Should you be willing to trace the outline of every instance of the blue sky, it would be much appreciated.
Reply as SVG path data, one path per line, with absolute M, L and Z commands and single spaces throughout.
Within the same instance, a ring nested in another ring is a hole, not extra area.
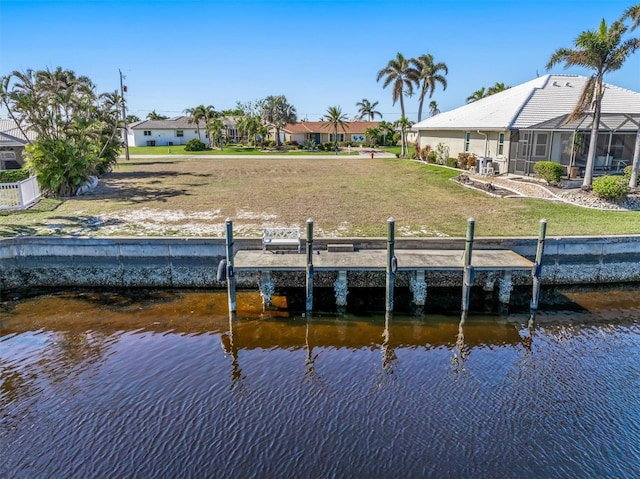
M 442 112 L 462 105 L 475 90 L 501 82 L 513 86 L 547 73 L 545 66 L 554 49 L 572 46 L 579 32 L 596 28 L 603 17 L 610 25 L 626 8 L 640 0 L 502 0 L 484 1 L 462 0 L 317 0 L 227 1 L 209 0 L 124 0 L 0 0 L 0 76 L 18 70 L 62 67 L 93 79 L 99 92 L 119 89 L 119 68 L 126 77 L 128 110 L 143 119 L 151 109 L 172 116 L 199 104 L 212 105 L 217 109 L 233 108 L 237 101 L 245 102 L 283 93 L 296 108 L 300 119 L 318 120 L 330 106 L 338 105 L 350 117 L 357 113 L 356 101 L 379 101 L 378 109 L 389 122 L 399 118 L 399 104 L 392 106 L 391 91 L 375 81 L 377 73 L 399 52 L 410 58 L 427 52 L 449 65 L 448 90 L 437 89 L 433 97 Z M 621 70 L 606 75 L 606 82 L 640 92 L 640 51 L 635 53 Z M 407 114 L 411 120 L 417 119 L 417 97 L 406 99 Z M 565 70 L 560 64 L 551 73 L 591 74 L 581 69 Z

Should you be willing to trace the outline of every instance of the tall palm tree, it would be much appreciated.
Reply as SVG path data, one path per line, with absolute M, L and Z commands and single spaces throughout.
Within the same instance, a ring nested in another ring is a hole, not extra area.
M 640 165 L 640 129 L 639 127 L 636 137 L 631 173 L 629 184 L 630 188 L 636 189 L 637 187 Z M 640 4 L 637 4 L 628 8 L 623 14 L 621 21 L 631 20 L 631 25 L 629 29 L 631 32 L 640 26 Z
M 440 113 L 440 111 L 438 107 L 437 102 L 432 100 L 429 104 L 429 108 L 430 116 L 434 116 Z
M 208 114 L 207 107 L 201 104 L 193 108 L 188 108 L 183 111 L 188 117 L 188 123 L 196 125 L 198 137 L 201 142 L 200 121 L 203 120 L 206 126 L 208 118 Z M 212 109 L 214 107 L 209 107 Z
M 375 109 L 379 102 L 375 101 L 374 103 L 370 103 L 369 99 L 364 99 L 360 102 L 357 102 L 356 105 L 358 109 L 359 114 L 357 119 L 369 121 L 374 121 L 376 116 L 382 117 L 381 113 Z
M 598 29 L 583 31 L 575 41 L 575 48 L 560 48 L 553 53 L 546 67 L 548 70 L 557 64 L 563 62 L 565 67 L 580 66 L 593 70 L 594 74 L 587 82 L 581 98 L 573 113 L 569 117 L 568 122 L 588 111 L 593 113 L 593 121 L 583 183 L 583 187 L 590 187 L 592 183 L 593 171 L 601 113 L 601 103 L 604 92 L 603 79 L 605 73 L 620 69 L 625 61 L 640 45 L 640 39 L 621 40 L 623 35 L 628 29 L 622 21 L 616 21 L 608 28 L 603 18 Z
M 467 96 L 466 102 L 469 103 L 475 102 L 488 96 L 488 93 L 484 86 L 479 89 L 474 92 L 473 93 L 473 94 L 468 97 Z
M 434 63 L 434 57 L 430 54 L 424 54 L 418 57 L 410 59 L 410 63 L 414 66 L 417 78 L 415 80 L 416 84 L 420 90 L 418 114 L 417 121 L 421 121 L 422 112 L 424 100 L 427 94 L 431 98 L 438 83 L 446 90 L 447 85 L 447 81 L 445 77 L 448 73 L 448 68 L 446 64 L 442 62 Z
M 208 120 L 206 124 L 206 128 L 209 139 L 209 144 L 219 144 L 221 151 L 222 149 L 222 141 L 224 136 L 225 130 L 225 124 L 221 119 L 217 117 L 213 117 Z
M 401 116 L 405 117 L 405 108 L 403 98 L 405 94 L 405 89 L 408 96 L 413 95 L 413 87 L 417 74 L 415 70 L 411 68 L 409 61 L 402 54 L 398 52 L 395 58 L 389 61 L 386 67 L 380 70 L 377 75 L 376 81 L 380 81 L 384 76 L 383 89 L 392 84 L 392 96 L 393 106 L 399 99 L 401 108 Z
M 337 137 L 338 127 L 340 127 L 346 133 L 346 126 L 348 123 L 346 114 L 343 113 L 340 106 L 332 106 L 327 109 L 327 111 L 323 117 L 322 120 L 327 128 L 333 128 L 334 132 L 335 152 L 336 156 L 338 153 L 338 135 Z
M 297 123 L 297 115 L 295 107 L 289 104 L 285 96 L 283 94 L 278 96 L 268 96 L 261 102 L 260 115 L 264 123 L 271 126 L 275 129 L 275 140 L 278 147 L 281 145 L 280 136 L 280 130 L 290 123 Z

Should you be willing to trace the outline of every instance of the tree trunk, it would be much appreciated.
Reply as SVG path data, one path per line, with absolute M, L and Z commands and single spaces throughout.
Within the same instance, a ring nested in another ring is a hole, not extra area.
M 417 118 L 417 122 L 420 122 L 421 120 L 423 105 L 425 94 L 422 94 L 419 99 L 418 114 Z
M 595 160 L 601 113 L 601 103 L 602 97 L 601 93 L 602 87 L 602 76 L 597 76 L 593 94 L 594 116 L 591 130 L 591 134 L 585 169 L 585 173 L 582 187 L 589 187 L 592 185 L 593 177 L 593 169 Z
M 640 125 L 639 125 L 634 148 L 634 152 L 632 164 L 632 168 L 630 180 L 629 184 L 630 188 L 635 189 L 637 185 L 638 179 L 638 172 L 640 165 Z

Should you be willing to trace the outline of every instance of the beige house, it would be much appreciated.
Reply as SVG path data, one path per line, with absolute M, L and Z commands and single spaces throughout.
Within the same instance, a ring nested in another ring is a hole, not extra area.
M 206 143 L 208 136 L 205 123 L 204 121 L 199 121 L 199 132 L 195 123 L 190 123 L 188 116 L 179 116 L 168 119 L 162 120 L 142 120 L 128 125 L 127 141 L 130 147 L 137 146 L 164 146 L 183 145 L 192 139 L 198 139 Z M 238 141 L 237 131 L 233 117 L 220 117 L 225 127 L 225 134 L 229 141 L 234 142 Z
M 311 141 L 316 144 L 335 141 L 334 134 L 334 129 L 330 124 L 320 121 L 303 121 L 298 123 L 286 125 L 282 131 L 284 134 L 284 141 L 296 142 L 302 144 Z M 370 121 L 353 121 L 345 122 L 344 130 L 338 127 L 337 136 L 337 141 L 342 142 L 361 143 L 365 141 L 366 137 L 365 133 L 368 128 L 374 128 L 378 126 L 380 122 Z
M 500 174 L 505 172 L 527 175 L 532 174 L 534 164 L 539 161 L 554 161 L 563 165 L 567 174 L 579 174 L 585 166 L 593 118 L 593 114 L 585 114 L 578 120 L 568 124 L 566 120 L 577 104 L 588 78 L 583 76 L 549 74 L 538 78 L 450 111 L 439 114 L 414 125 L 420 146 L 430 145 L 434 150 L 441 143 L 451 158 L 463 152 L 486 158 Z M 632 163 L 636 135 L 640 124 L 640 93 L 605 84 L 594 169 L 594 173 L 621 172 L 624 167 Z

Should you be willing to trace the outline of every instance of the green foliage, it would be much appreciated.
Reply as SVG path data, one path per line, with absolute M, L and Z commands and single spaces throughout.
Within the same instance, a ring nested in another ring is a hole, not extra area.
M 563 166 L 559 163 L 548 161 L 539 161 L 534 164 L 534 172 L 536 175 L 538 177 L 545 180 L 550 183 L 552 182 L 559 183 L 561 180 L 563 172 Z
M 427 162 L 430 163 L 436 163 L 438 158 L 438 155 L 436 151 L 434 150 L 432 150 L 428 152 L 427 157 Z
M 52 139 L 38 138 L 33 145 L 25 146 L 25 156 L 27 160 L 27 168 L 36 174 L 41 191 L 46 196 L 65 197 L 73 195 L 78 188 L 89 179 L 92 173 L 96 172 L 97 156 L 91 150 L 91 144 L 73 143 L 64 139 Z
M 185 151 L 202 151 L 206 150 L 206 144 L 198 139 L 195 138 L 190 140 L 185 144 Z
M 446 166 L 454 168 L 457 168 L 458 166 L 458 161 L 456 158 L 450 157 L 446 159 Z
M 26 168 L 11 170 L 0 170 L 0 183 L 15 183 L 26 180 L 30 176 L 29 172 Z
M 630 191 L 628 184 L 627 185 L 628 180 L 625 181 L 624 177 L 604 175 L 593 180 L 592 186 L 594 194 L 602 198 L 610 200 L 617 200 L 622 199 L 628 195 Z
M 628 184 L 631 179 L 632 169 L 632 165 L 629 165 L 623 169 L 623 177 L 625 180 L 627 184 Z M 636 185 L 637 187 L 639 183 L 640 185 L 640 178 L 639 176 L 636 180 Z
M 122 145 L 118 132 L 122 125 L 118 122 L 125 100 L 116 92 L 96 94 L 94 84 L 86 77 L 77 75 L 72 71 L 59 68 L 55 70 L 28 71 L 23 73 L 16 71 L 2 78 L 2 87 L 0 91 L 0 102 L 17 121 L 19 130 L 24 130 L 27 126 L 37 136 L 37 141 L 24 150 L 28 168 L 37 175 L 43 194 L 57 196 L 69 196 L 91 176 L 110 170 L 116 164 Z

